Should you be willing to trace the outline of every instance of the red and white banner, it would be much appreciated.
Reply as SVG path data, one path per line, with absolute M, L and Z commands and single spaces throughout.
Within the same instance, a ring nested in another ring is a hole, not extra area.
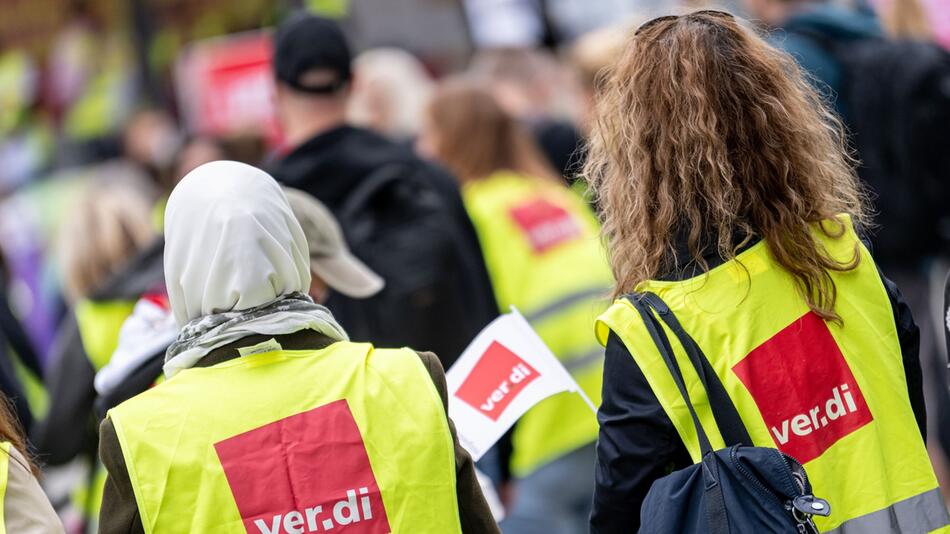
M 546 398 L 562 392 L 577 392 L 596 413 L 595 408 L 568 372 L 522 316 L 513 308 L 512 313 L 503 315 L 493 321 L 475 338 L 448 372 L 449 414 L 455 423 L 460 441 L 476 461 L 528 410 Z
M 213 38 L 190 44 L 177 61 L 175 83 L 182 114 L 191 132 L 204 135 L 225 136 L 250 133 L 263 135 L 274 144 L 279 136 L 273 103 L 274 84 L 271 64 L 272 38 L 268 31 L 255 31 Z

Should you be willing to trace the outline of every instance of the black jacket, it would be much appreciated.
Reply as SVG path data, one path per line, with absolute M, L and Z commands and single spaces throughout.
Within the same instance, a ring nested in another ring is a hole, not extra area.
M 473 226 L 466 213 L 455 180 L 444 171 L 419 159 L 408 149 L 367 130 L 343 126 L 315 136 L 294 149 L 270 171 L 282 183 L 308 192 L 327 205 L 338 219 L 352 252 L 383 277 L 387 285 L 379 295 L 365 300 L 356 300 L 334 293 L 326 304 L 354 340 L 370 341 L 379 346 L 408 346 L 437 353 L 448 369 L 479 330 L 499 313 Z
M 596 484 L 591 519 L 591 534 L 635 533 L 639 529 L 641 504 L 654 481 L 674 471 L 692 465 L 692 461 L 674 426 L 664 411 L 641 370 L 619 337 L 611 332 L 606 347 L 602 403 L 598 413 L 600 432 L 597 448 Z M 896 323 L 911 404 L 922 435 L 926 441 L 926 412 L 924 404 L 921 368 L 919 358 L 919 331 L 897 287 L 881 274 L 891 304 Z M 683 280 L 699 274 L 696 269 L 688 266 L 663 278 L 669 280 Z M 707 257 L 711 267 L 722 261 Z
M 26 432 L 31 432 L 34 423 L 33 414 L 27 398 L 25 386 L 21 381 L 16 368 L 17 364 L 22 365 L 22 372 L 29 373 L 38 379 L 42 378 L 43 371 L 32 343 L 19 321 L 12 311 L 6 292 L 0 289 L 0 390 L 10 403 L 15 418 Z

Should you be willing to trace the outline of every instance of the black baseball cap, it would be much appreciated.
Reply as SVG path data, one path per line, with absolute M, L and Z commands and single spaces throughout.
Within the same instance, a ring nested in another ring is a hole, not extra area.
M 351 51 L 340 26 L 333 20 L 316 16 L 306 12 L 297 12 L 286 19 L 277 27 L 273 58 L 273 66 L 276 79 L 281 82 L 300 91 L 319 94 L 334 93 L 347 85 L 351 78 Z M 315 84 L 304 79 L 306 73 L 317 69 L 331 71 L 337 74 L 338 78 L 328 83 Z

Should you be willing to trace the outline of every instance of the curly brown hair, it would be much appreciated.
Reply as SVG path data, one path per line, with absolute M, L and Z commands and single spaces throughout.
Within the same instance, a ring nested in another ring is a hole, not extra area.
M 776 261 L 795 277 L 800 293 L 812 310 L 825 319 L 837 321 L 835 287 L 829 272 L 853 270 L 861 260 L 856 246 L 854 257 L 843 263 L 831 258 L 811 232 L 816 222 L 828 237 L 837 238 L 845 233 L 845 223 L 837 217 L 848 213 L 857 225 L 867 224 L 865 196 L 857 181 L 841 124 L 808 82 L 790 56 L 775 49 L 727 12 L 704 11 L 652 20 L 629 36 L 620 60 L 612 67 L 600 92 L 584 175 L 593 187 L 600 207 L 619 295 L 633 291 L 640 282 L 653 279 L 685 263 L 676 253 L 677 244 L 685 241 L 690 261 L 705 273 L 709 267 L 703 256 L 712 252 L 729 261 L 747 244 L 763 238 Z

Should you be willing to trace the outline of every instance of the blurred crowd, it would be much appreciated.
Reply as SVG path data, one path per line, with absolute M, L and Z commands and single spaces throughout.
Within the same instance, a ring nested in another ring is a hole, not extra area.
M 0 30 L 0 307 L 0 388 L 9 398 L 43 475 L 44 488 L 69 532 L 94 532 L 97 524 L 104 474 L 97 456 L 99 423 L 107 410 L 137 392 L 101 384 L 102 371 L 122 348 L 119 330 L 144 298 L 165 305 L 162 224 L 167 197 L 181 178 L 204 163 L 226 159 L 266 168 L 279 182 L 319 198 L 339 221 L 352 251 L 389 285 L 411 287 L 415 275 L 429 285 L 429 292 L 386 290 L 371 298 L 386 311 L 371 315 L 360 303 L 362 291 L 319 276 L 309 294 L 329 306 L 353 339 L 435 351 L 447 370 L 479 329 L 511 304 L 546 310 L 566 298 L 587 298 L 610 289 L 612 281 L 599 245 L 585 252 L 588 262 L 566 259 L 544 275 L 565 287 L 543 303 L 525 295 L 530 280 L 507 275 L 505 239 L 493 235 L 491 202 L 471 200 L 519 194 L 523 176 L 544 179 L 546 200 L 584 220 L 583 232 L 597 234 L 596 203 L 580 175 L 601 73 L 622 54 L 627 33 L 654 15 L 708 6 L 702 1 L 605 2 L 598 21 L 589 13 L 583 28 L 570 26 L 571 15 L 588 8 L 589 2 L 481 1 L 455 3 L 464 39 L 444 55 L 391 38 L 390 46 L 364 47 L 374 40 L 345 18 L 358 11 L 360 2 L 304 1 L 315 13 L 340 15 L 354 53 L 334 49 L 335 43 L 275 38 L 269 27 L 299 6 L 287 1 L 223 21 L 209 19 L 191 34 L 153 31 L 147 47 L 137 46 L 134 26 L 116 30 L 87 2 L 76 2 L 39 55 L 29 46 L 8 46 Z M 876 260 L 901 289 L 918 322 L 931 456 L 944 488 L 950 488 L 950 403 L 940 301 L 950 257 L 950 217 L 945 116 L 935 116 L 912 135 L 876 121 L 874 103 L 853 88 L 845 58 L 859 55 L 848 44 L 879 38 L 950 49 L 950 4 L 937 0 L 744 0 L 724 6 L 749 20 L 796 59 L 858 138 L 852 141 L 864 166 L 860 174 L 872 189 L 879 228 L 871 233 Z M 591 464 L 597 421 L 561 437 L 544 429 L 551 420 L 571 418 L 576 406 L 555 407 L 519 427 L 479 464 L 510 513 L 510 533 L 548 513 L 544 502 L 557 498 L 567 520 L 586 527 L 593 482 L 582 466 Z M 269 86 L 262 89 L 251 74 L 245 88 L 227 87 L 237 118 L 214 124 L 208 102 L 219 86 L 196 86 L 197 52 L 231 42 L 235 48 L 214 56 L 230 65 L 250 34 L 228 35 L 238 30 L 261 33 Z M 432 186 L 432 198 L 401 189 L 385 202 L 439 213 L 423 223 L 403 220 L 348 189 L 355 181 L 371 182 L 370 188 L 407 173 Z M 331 76 L 303 79 L 293 65 L 308 53 L 317 54 Z M 539 328 L 548 343 L 584 357 L 594 340 L 563 339 Z M 443 273 L 393 271 L 413 262 L 384 258 L 423 255 Z M 153 353 L 162 353 L 175 334 L 172 322 L 164 331 L 156 326 Z M 914 161 L 893 163 L 879 147 L 899 145 Z M 287 64 L 270 64 L 270 51 L 283 45 L 297 48 L 284 54 Z M 599 398 L 600 372 L 596 369 L 582 386 Z M 148 386 L 162 371 L 154 361 L 139 381 Z M 880 96 L 895 102 L 928 97 L 895 92 Z M 150 328 L 170 318 L 145 312 Z M 399 306 L 413 306 L 418 315 L 396 316 Z M 560 471 L 538 471 L 554 458 Z M 128 10 L 140 11 L 147 2 L 129 2 Z M 563 491 L 549 495 L 551 476 Z M 547 436 L 552 449 L 532 443 Z M 882 132 L 902 139 L 871 139 Z M 213 5 L 226 10 L 242 1 Z M 382 225 L 404 230 L 379 233 Z

